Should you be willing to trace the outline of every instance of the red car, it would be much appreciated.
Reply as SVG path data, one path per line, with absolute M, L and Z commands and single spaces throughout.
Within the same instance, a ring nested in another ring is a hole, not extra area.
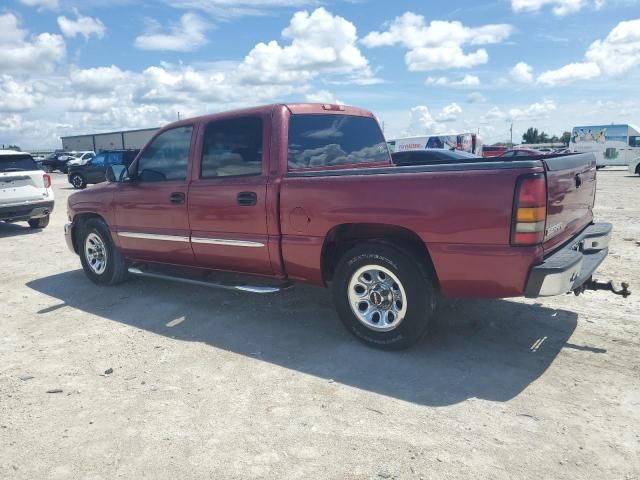
M 522 157 L 543 156 L 548 155 L 548 153 L 529 148 L 513 148 L 515 149 L 510 149 L 503 152 L 497 157 Z
M 292 104 L 266 106 L 181 120 L 160 130 L 129 167 L 114 164 L 107 172 L 109 181 L 71 195 L 68 202 L 69 224 L 64 227 L 68 245 L 79 257 L 88 279 L 103 286 L 119 283 L 130 274 L 156 277 L 259 293 L 276 292 L 296 281 L 330 287 L 338 314 L 348 329 L 362 341 L 386 349 L 402 349 L 417 341 L 425 332 L 440 297 L 539 297 L 581 290 L 607 254 L 612 225 L 592 222 L 596 181 L 595 156 L 584 154 L 542 160 L 459 162 L 411 166 L 394 166 L 379 125 L 372 113 L 358 108 L 332 105 Z M 242 274 L 243 281 L 220 281 L 220 271 Z
M 508 150 L 508 148 L 504 146 L 483 146 L 482 149 L 482 156 L 485 158 L 491 158 L 496 157 L 501 155 Z

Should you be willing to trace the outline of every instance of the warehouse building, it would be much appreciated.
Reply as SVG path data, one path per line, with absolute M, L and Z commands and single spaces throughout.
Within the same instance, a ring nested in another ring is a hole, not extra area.
M 103 150 L 120 149 L 140 149 L 149 141 L 159 128 L 142 129 L 102 133 L 70 136 L 61 137 L 63 151 L 93 151 L 98 152 Z

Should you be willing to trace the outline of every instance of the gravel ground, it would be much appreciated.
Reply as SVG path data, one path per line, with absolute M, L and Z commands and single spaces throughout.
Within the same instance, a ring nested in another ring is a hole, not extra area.
M 569 295 L 542 300 L 447 301 L 430 336 L 409 352 L 389 353 L 373 350 L 355 341 L 341 326 L 325 290 L 303 286 L 274 296 L 253 296 L 140 278 L 113 288 L 99 288 L 85 279 L 78 258 L 66 250 L 62 232 L 69 186 L 57 173 L 53 178 L 58 202 L 49 227 L 38 233 L 21 224 L 0 224 L 1 303 L 0 324 L 0 479 L 133 478 L 174 479 L 231 478 L 440 479 L 468 477 L 494 479 L 640 479 L 640 294 L 623 299 L 606 292 L 589 292 L 579 297 Z M 598 272 L 600 279 L 627 280 L 640 290 L 640 179 L 620 170 L 600 171 L 596 215 L 613 223 L 615 232 L 609 256 Z

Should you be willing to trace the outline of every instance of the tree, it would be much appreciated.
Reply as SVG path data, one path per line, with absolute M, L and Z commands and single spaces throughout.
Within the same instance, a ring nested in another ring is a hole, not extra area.
M 562 135 L 560 139 L 560 140 L 564 145 L 568 146 L 570 142 L 571 136 L 571 132 L 567 131 L 564 131 Z
M 538 137 L 538 132 L 537 128 L 530 127 L 527 130 L 523 135 L 522 138 L 524 143 L 537 143 Z

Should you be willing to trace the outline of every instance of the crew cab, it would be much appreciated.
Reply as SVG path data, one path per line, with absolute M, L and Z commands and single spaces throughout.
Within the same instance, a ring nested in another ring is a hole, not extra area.
M 51 212 L 54 206 L 54 194 L 51 184 L 51 177 L 39 169 L 36 163 L 29 153 L 9 150 L 0 150 L 0 220 L 7 222 L 27 221 L 31 228 L 43 228 L 48 225 Z
M 277 292 L 297 281 L 330 287 L 338 314 L 349 331 L 368 344 L 387 349 L 407 348 L 424 334 L 440 297 L 539 297 L 577 292 L 591 284 L 591 275 L 607 255 L 612 225 L 592 222 L 596 183 L 595 157 L 591 154 L 536 158 L 502 158 L 412 166 L 395 166 L 376 118 L 367 110 L 339 105 L 291 104 L 258 107 L 182 120 L 160 129 L 128 168 L 116 164 L 107 171 L 108 182 L 69 196 L 65 233 L 68 247 L 78 255 L 88 278 L 99 285 L 119 284 L 130 274 L 169 279 L 259 293 Z M 231 281 L 224 272 L 234 272 Z

